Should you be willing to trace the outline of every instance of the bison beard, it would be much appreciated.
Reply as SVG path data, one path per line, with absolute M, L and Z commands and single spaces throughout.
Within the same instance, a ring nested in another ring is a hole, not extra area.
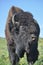
M 23 57 L 25 52 L 26 52 L 27 60 L 30 65 L 34 64 L 37 59 L 38 59 L 38 55 L 39 53 L 37 47 L 38 49 L 38 41 L 40 30 L 39 26 L 35 19 L 34 19 L 32 14 L 28 12 L 24 12 L 24 11 L 18 8 L 13 6 L 13 8 L 12 6 L 9 12 L 7 21 L 5 29 L 5 34 L 6 36 L 8 49 L 9 53 L 9 57 L 12 64 L 12 65 L 16 65 L 16 63 L 20 60 L 18 59 Z

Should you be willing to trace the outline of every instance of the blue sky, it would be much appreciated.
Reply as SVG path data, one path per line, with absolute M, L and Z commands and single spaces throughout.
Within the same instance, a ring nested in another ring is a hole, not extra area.
M 5 31 L 4 33 L 5 29 L 5 26 L 8 14 L 8 12 L 11 6 L 13 6 L 13 5 L 22 9 L 25 11 L 31 12 L 32 13 L 34 17 L 37 21 L 40 27 L 40 37 L 43 37 L 43 0 L 0 0 L 0 37 L 5 37 Z

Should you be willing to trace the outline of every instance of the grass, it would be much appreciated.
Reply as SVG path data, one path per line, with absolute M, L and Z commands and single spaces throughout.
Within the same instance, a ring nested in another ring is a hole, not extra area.
M 7 47 L 7 44 L 5 38 L 0 38 L 0 65 L 11 65 L 9 59 Z M 40 38 L 38 44 L 39 56 L 38 60 L 36 61 L 34 65 L 43 65 L 43 38 Z M 22 65 L 28 65 L 27 62 L 26 57 L 26 53 L 22 59 L 21 58 L 19 64 Z

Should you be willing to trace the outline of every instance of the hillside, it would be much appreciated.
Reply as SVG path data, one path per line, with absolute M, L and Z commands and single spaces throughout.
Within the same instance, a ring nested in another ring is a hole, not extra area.
M 0 65 L 10 65 L 8 54 L 7 45 L 5 38 L 0 38 Z M 43 38 L 40 38 L 38 44 L 39 56 L 38 61 L 35 61 L 37 62 L 33 65 L 43 65 Z M 28 65 L 26 59 L 26 55 L 25 53 L 24 58 L 21 59 L 19 63 L 21 65 Z

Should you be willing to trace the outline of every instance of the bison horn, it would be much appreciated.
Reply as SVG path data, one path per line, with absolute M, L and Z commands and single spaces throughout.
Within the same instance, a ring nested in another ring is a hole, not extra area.
M 16 14 L 15 13 L 12 17 L 12 21 L 14 25 L 14 18 Z
M 17 13 L 15 13 L 12 18 L 13 25 L 16 20 L 17 23 L 18 19 Z

